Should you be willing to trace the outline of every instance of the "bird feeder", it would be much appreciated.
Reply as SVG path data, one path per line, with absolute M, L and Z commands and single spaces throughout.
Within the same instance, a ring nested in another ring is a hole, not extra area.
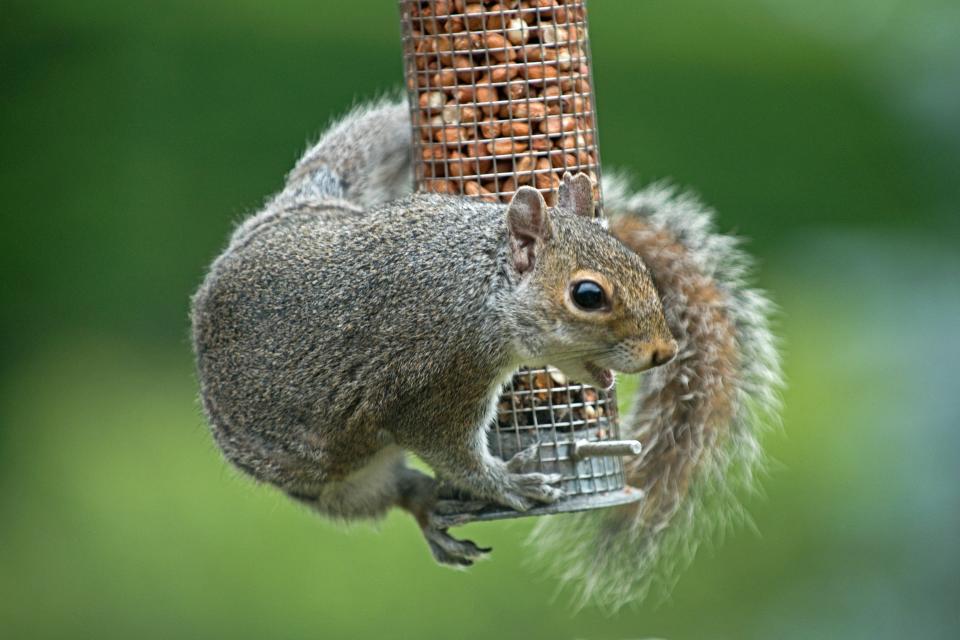
M 585 172 L 595 181 L 595 216 L 602 216 L 599 160 L 585 0 L 400 0 L 405 73 L 413 132 L 414 177 L 416 189 L 478 198 L 492 202 L 508 202 L 519 186 L 531 185 L 540 191 L 549 205 L 554 207 L 563 174 Z M 620 439 L 615 393 L 573 382 L 557 369 L 544 365 L 523 367 L 506 386 L 498 402 L 496 420 L 489 430 L 490 453 L 505 460 L 537 444 L 538 457 L 530 471 L 561 474 L 565 497 L 553 504 L 538 506 L 523 513 L 493 504 L 470 515 L 470 519 L 484 520 L 575 511 L 619 505 L 640 500 L 643 493 L 626 485 L 622 457 L 640 454 L 640 442 Z

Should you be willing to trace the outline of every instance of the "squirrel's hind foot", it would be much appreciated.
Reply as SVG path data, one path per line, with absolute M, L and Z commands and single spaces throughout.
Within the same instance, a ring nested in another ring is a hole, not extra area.
M 434 558 L 440 564 L 456 567 L 467 567 L 472 565 L 476 560 L 485 558 L 492 551 L 492 547 L 480 547 L 470 540 L 462 540 L 455 538 L 448 533 L 448 527 L 463 524 L 469 520 L 468 511 L 481 509 L 485 503 L 474 504 L 458 501 L 438 501 L 436 510 L 431 514 L 428 524 L 421 529 Z

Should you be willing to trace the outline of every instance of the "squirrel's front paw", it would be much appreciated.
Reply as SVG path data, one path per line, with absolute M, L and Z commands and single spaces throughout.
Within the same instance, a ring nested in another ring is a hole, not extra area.
M 506 464 L 507 473 L 499 494 L 496 498 L 498 502 L 519 511 L 526 511 L 537 503 L 553 503 L 563 497 L 564 493 L 560 488 L 553 486 L 559 483 L 563 477 L 559 474 L 523 473 L 534 466 L 537 458 L 537 447 L 533 446 L 516 454 Z
M 551 485 L 558 484 L 563 477 L 559 474 L 527 473 L 529 474 L 508 474 L 505 479 L 505 486 L 496 498 L 497 501 L 518 511 L 526 511 L 538 503 L 551 503 L 555 502 L 564 496 L 564 492 L 559 488 Z

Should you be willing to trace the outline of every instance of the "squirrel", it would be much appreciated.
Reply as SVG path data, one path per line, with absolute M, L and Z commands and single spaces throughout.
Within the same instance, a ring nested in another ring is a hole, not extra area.
M 562 498 L 559 474 L 523 473 L 536 451 L 526 451 L 506 463 L 489 453 L 485 439 L 502 385 L 523 362 L 549 362 L 582 380 L 607 389 L 613 385 L 613 371 L 638 372 L 669 361 L 677 351 L 656 291 L 642 260 L 594 221 L 593 183 L 585 174 L 565 175 L 554 210 L 532 186 L 517 190 L 508 206 L 437 194 L 401 195 L 409 178 L 410 130 L 404 105 L 389 105 L 357 111 L 330 130 L 296 165 L 279 195 L 237 229 L 193 299 L 193 338 L 204 407 L 218 445 L 234 465 L 324 514 L 340 519 L 375 518 L 396 505 L 413 513 L 437 562 L 467 566 L 485 551 L 471 542 L 453 539 L 437 507 L 438 480 L 404 465 L 404 451 L 416 454 L 459 491 L 521 511 Z
M 436 478 L 406 465 L 405 452 L 415 453 L 449 483 L 475 497 L 521 511 L 562 498 L 559 475 L 528 472 L 535 448 L 502 461 L 488 452 L 485 438 L 502 386 L 522 363 L 551 363 L 572 377 L 605 389 L 613 386 L 614 372 L 635 373 L 648 370 L 628 432 L 644 442 L 644 455 L 628 468 L 628 482 L 648 492 L 645 500 L 601 517 L 593 544 L 555 520 L 537 528 L 544 541 L 569 536 L 558 548 L 579 550 L 563 577 L 577 579 L 584 594 L 625 602 L 643 584 L 674 521 L 690 524 L 699 504 L 735 465 L 752 471 L 760 458 L 754 426 L 774 405 L 780 369 L 767 324 L 767 299 L 743 284 L 747 263 L 733 241 L 710 232 L 709 214 L 689 198 L 675 198 L 662 188 L 628 197 L 621 182 L 607 186 L 610 224 L 594 219 L 593 183 L 585 174 L 565 175 L 552 210 L 537 189 L 521 186 L 507 205 L 441 194 L 411 193 L 411 136 L 406 103 L 383 101 L 360 107 L 329 128 L 293 167 L 282 190 L 236 229 L 191 300 L 192 337 L 203 409 L 217 445 L 233 465 L 324 515 L 339 520 L 374 519 L 396 506 L 413 514 L 436 561 L 466 567 L 491 550 L 449 534 L 465 504 L 442 498 Z M 626 552 L 637 561 L 623 566 L 605 552 Z

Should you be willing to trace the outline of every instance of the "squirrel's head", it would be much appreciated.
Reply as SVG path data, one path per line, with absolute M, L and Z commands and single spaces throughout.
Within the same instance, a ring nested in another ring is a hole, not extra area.
M 522 186 L 514 196 L 506 212 L 510 266 L 517 277 L 512 307 L 516 312 L 511 321 L 521 355 L 531 364 L 552 364 L 573 378 L 606 389 L 613 384 L 613 371 L 635 373 L 669 362 L 677 353 L 677 344 L 667 327 L 659 295 L 644 262 L 594 220 L 593 184 L 586 174 L 566 175 L 560 188 L 557 207 L 550 211 L 538 190 Z

